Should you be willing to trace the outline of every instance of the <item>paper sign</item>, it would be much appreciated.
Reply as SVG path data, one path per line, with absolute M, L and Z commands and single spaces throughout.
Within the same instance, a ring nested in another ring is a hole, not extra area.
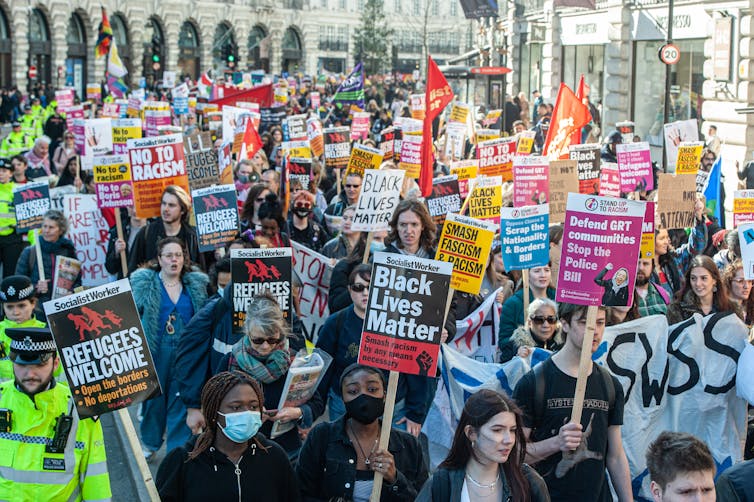
M 395 138 L 395 131 L 393 127 L 388 127 L 381 132 L 380 137 L 379 149 L 383 154 L 383 160 L 387 161 L 393 159 L 394 144 Z
M 645 142 L 636 142 L 616 145 L 617 158 L 620 174 L 620 178 L 621 192 L 626 193 L 636 191 L 650 191 L 654 189 L 651 157 L 649 143 Z
M 642 228 L 642 233 L 640 251 L 640 258 L 646 259 L 650 259 L 654 257 L 655 249 L 655 203 L 651 201 L 647 201 L 645 204 L 645 213 Z
M 111 119 L 107 118 L 84 120 L 84 148 L 80 155 L 92 156 L 99 155 L 109 155 L 113 153 L 113 135 Z
M 283 122 L 284 139 L 287 141 L 308 140 L 306 121 L 307 116 L 302 114 L 300 115 L 295 115 L 287 117 Z
M 678 145 L 677 152 L 675 174 L 696 174 L 700 166 L 701 156 L 704 145 L 704 143 L 700 141 L 692 141 L 688 142 L 683 142 Z
M 93 157 L 93 171 L 98 208 L 111 208 L 128 207 L 134 205 L 133 188 L 129 159 L 127 155 Z
M 308 190 L 311 183 L 312 175 L 312 160 L 305 158 L 299 158 L 290 158 L 286 166 L 288 179 L 291 187 L 295 185 L 300 186 L 303 190 Z
M 334 169 L 338 169 L 347 167 L 350 157 L 351 148 L 350 141 L 350 131 L 348 127 L 337 127 L 333 128 L 328 128 L 324 130 L 324 138 L 325 142 L 324 147 L 325 162 L 327 167 Z
M 283 152 L 284 157 L 291 157 L 304 158 L 311 159 L 312 153 L 308 140 L 297 140 L 295 141 L 283 142 L 282 146 Z
M 350 228 L 354 231 L 380 231 L 389 229 L 389 222 L 398 203 L 405 173 L 401 170 L 376 170 L 366 169 L 364 173 L 363 181 L 357 204 L 356 212 Z
M 63 199 L 63 212 L 69 222 L 68 237 L 76 247 L 76 256 L 81 263 L 82 285 L 86 287 L 96 286 L 110 282 L 112 278 L 105 268 L 106 255 L 109 236 L 109 226 L 97 204 L 96 196 L 92 194 L 77 194 L 66 194 Z
M 527 155 L 531 154 L 534 145 L 535 135 L 536 135 L 535 131 L 523 131 L 518 134 L 517 150 L 516 151 L 518 155 Z
M 570 160 L 577 160 L 577 166 L 579 185 L 578 193 L 585 194 L 595 195 L 599 193 L 600 168 L 600 148 L 599 144 L 570 145 Z
M 353 114 L 353 119 L 351 125 L 351 140 L 354 141 L 367 139 L 369 135 L 370 119 L 371 115 L 367 112 L 357 112 Z
M 538 267 L 547 266 L 549 262 L 549 208 L 546 204 L 516 208 L 504 207 L 501 211 L 501 238 L 503 262 L 506 270 L 520 270 Z
M 500 138 L 500 131 L 495 129 L 496 130 L 490 129 L 480 129 L 475 132 L 477 146 L 481 143 L 489 141 Z
M 432 193 L 424 199 L 430 215 L 437 226 L 441 227 L 446 217 L 449 213 L 459 213 L 462 205 L 461 198 L 459 192 L 459 186 L 457 176 L 453 175 L 433 178 Z
M 465 103 L 459 102 L 454 102 L 451 107 L 449 118 L 449 123 L 452 122 L 466 124 L 468 119 L 469 111 L 469 105 Z
M 406 171 L 406 177 L 408 178 L 419 179 L 421 168 L 421 151 L 422 137 L 414 135 L 405 135 L 402 142 L 399 167 Z
M 741 224 L 754 222 L 754 190 L 734 190 L 733 209 L 733 224 L 735 228 Z
M 478 171 L 478 159 L 470 159 L 467 160 L 452 162 L 450 168 L 450 174 L 458 176 L 460 194 L 463 199 L 467 197 L 470 191 L 470 180 L 476 179 Z
M 410 114 L 412 118 L 418 120 L 423 120 L 425 117 L 425 94 L 414 94 L 409 97 Z
M 66 256 L 56 255 L 54 262 L 55 267 L 54 274 L 54 278 L 51 284 L 52 293 L 51 298 L 56 299 L 72 294 L 74 289 L 74 285 L 81 272 L 81 261 Z
M 75 97 L 75 93 L 74 89 L 68 88 L 67 89 L 57 90 L 55 92 L 55 99 L 57 103 L 57 108 L 61 113 L 66 113 L 68 109 L 74 105 Z
M 329 315 L 328 303 L 330 287 L 330 280 L 333 267 L 330 259 L 294 241 L 291 241 L 293 252 L 293 269 L 301 283 L 299 290 L 298 307 L 301 314 L 302 330 L 306 339 L 315 343 L 320 330 Z
M 128 119 L 115 119 L 111 121 L 112 131 L 113 155 L 128 155 L 127 144 L 127 140 L 142 138 L 142 124 L 141 119 L 135 118 Z
M 444 154 L 452 160 L 464 158 L 465 141 L 465 137 L 467 129 L 467 125 L 463 123 L 452 122 L 447 124 L 445 135 L 446 133 Z
M 102 93 L 101 86 L 98 82 L 93 84 L 86 84 L 86 101 L 92 101 L 96 103 L 101 103 L 101 95 Z
M 20 234 L 35 229 L 41 228 L 44 214 L 49 210 L 51 206 L 49 185 L 47 181 L 40 181 L 42 182 L 29 183 L 21 185 L 17 184 L 13 186 L 13 203 L 15 207 L 15 214 L 17 222 L 16 228 L 16 232 Z
M 556 301 L 595 306 L 627 306 L 632 304 L 645 207 L 644 202 L 579 194 L 569 194 L 562 245 L 562 254 L 557 285 Z
M 435 259 L 453 264 L 453 270 L 451 280 L 451 287 L 457 290 L 475 295 L 479 294 L 497 227 L 496 225 L 490 222 L 481 221 L 453 213 L 448 213 L 442 228 Z
M 617 163 L 606 162 L 602 164 L 600 175 L 599 192 L 600 196 L 620 197 L 621 193 L 620 184 L 620 172 Z
M 477 145 L 477 157 L 479 160 L 479 174 L 486 176 L 502 176 L 502 181 L 512 181 L 512 166 L 515 155 L 517 143 L 514 138 L 501 138 L 483 142 Z
M 235 185 L 218 185 L 191 191 L 192 201 L 196 222 L 196 229 L 199 240 L 199 251 L 203 252 L 215 250 L 234 240 L 239 231 L 237 200 Z
M 352 173 L 355 173 L 363 177 L 363 174 L 366 169 L 379 169 L 380 166 L 383 160 L 383 155 L 381 151 L 371 147 L 359 144 L 355 144 L 351 151 L 350 157 L 345 176 L 347 176 Z
M 567 199 L 568 193 L 578 193 L 579 189 L 579 183 L 577 175 L 577 161 L 573 160 L 558 160 L 550 162 L 550 189 L 549 194 L 550 200 L 549 204 L 550 208 L 550 224 L 558 224 L 564 222 Z
M 490 177 L 481 176 L 477 178 L 477 183 L 471 193 L 469 203 L 469 216 L 476 219 L 492 221 L 499 224 L 500 219 L 500 210 L 502 206 L 502 189 L 500 176 Z
M 324 141 L 322 124 L 320 120 L 315 117 L 307 119 L 307 135 L 312 153 L 316 157 L 321 157 L 324 152 Z
M 687 120 L 664 124 L 664 140 L 666 148 L 667 169 L 672 172 L 676 167 L 677 154 L 679 145 L 684 142 L 699 141 L 699 136 L 697 119 L 693 118 Z
M 520 207 L 539 204 L 545 204 L 548 202 L 549 188 L 549 167 L 548 158 L 541 156 L 517 156 L 514 158 L 513 169 L 514 188 L 513 197 L 513 207 Z
M 367 308 L 359 353 L 358 362 L 373 367 L 415 375 L 432 376 L 436 373 L 442 326 L 452 270 L 451 263 L 385 253 L 375 253 L 369 293 L 370 301 Z
M 220 176 L 217 151 L 214 147 L 210 132 L 198 132 L 191 135 L 183 135 L 183 148 L 188 176 L 189 186 L 194 190 L 206 187 L 220 183 Z
M 696 200 L 696 185 L 695 176 L 690 174 L 675 176 L 669 173 L 660 173 L 658 177 L 657 219 L 654 224 L 660 229 L 672 229 L 689 228 L 695 226 L 695 218 L 694 211 Z

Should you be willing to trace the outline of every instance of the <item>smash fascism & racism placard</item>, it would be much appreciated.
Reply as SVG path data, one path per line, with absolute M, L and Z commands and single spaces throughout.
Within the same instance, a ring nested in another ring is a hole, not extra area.
M 494 223 L 478 220 L 457 214 L 449 213 L 446 218 L 438 244 L 435 259 L 448 262 L 454 266 L 450 286 L 457 290 L 475 295 L 479 293 L 497 227 Z

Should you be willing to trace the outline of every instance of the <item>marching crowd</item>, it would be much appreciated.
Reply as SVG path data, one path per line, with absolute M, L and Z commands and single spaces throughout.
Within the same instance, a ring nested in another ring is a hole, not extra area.
M 636 495 L 621 437 L 625 396 L 620 381 L 595 363 L 587 380 L 585 415 L 579 424 L 570 421 L 587 315 L 587 307 L 555 302 L 563 226 L 550 226 L 550 264 L 529 270 L 527 291 L 519 271 L 506 270 L 501 244 L 494 243 L 479 295 L 455 292 L 442 333 L 444 342 L 454 340 L 457 320 L 465 319 L 493 293 L 501 306 L 497 362 L 528 356 L 536 346 L 554 353 L 522 378 L 511 396 L 484 389 L 467 397 L 446 459 L 431 473 L 423 425 L 437 389 L 437 377 L 400 374 L 388 448 L 380 448 L 380 426 L 387 386 L 387 372 L 356 363 L 373 268 L 362 259 L 378 251 L 434 259 L 439 232 L 413 180 L 407 180 L 387 231 L 368 236 L 351 228 L 363 176 L 337 172 L 315 157 L 309 189 L 282 179 L 284 133 L 279 125 L 260 131 L 263 147 L 250 158 L 238 160 L 233 170 L 239 201 L 238 238 L 217 251 L 200 253 L 189 194 L 177 186 L 168 186 L 161 195 L 160 217 L 147 221 L 123 209 L 123 238 L 118 237 L 112 211 L 102 210 L 111 227 L 105 266 L 112 277 L 129 277 L 163 393 L 141 405 L 139 431 L 144 453 L 149 461 L 165 445 L 167 452 L 155 481 L 162 500 L 369 500 L 376 473 L 382 474 L 382 500 L 461 501 L 628 501 Z M 99 421 L 77 420 L 41 305 L 51 298 L 50 283 L 58 256 L 76 257 L 76 248 L 66 236 L 68 221 L 60 211 L 49 210 L 36 241 L 15 230 L 12 186 L 43 178 L 53 186 L 73 185 L 83 193 L 93 193 L 92 174 L 82 170 L 64 117 L 49 96 L 20 99 L 15 92 L 1 94 L 0 113 L 13 127 L 0 144 L 0 256 L 4 270 L 0 291 L 4 315 L 0 329 L 0 447 L 0 499 L 22 500 L 48 492 L 51 500 L 109 499 L 110 493 Z M 605 327 L 656 314 L 666 315 L 670 325 L 700 313 L 732 312 L 750 327 L 754 322 L 753 282 L 744 278 L 738 234 L 708 214 L 702 194 L 698 196 L 693 229 L 656 231 L 654 259 L 639 259 L 632 305 L 598 310 L 592 352 L 599 346 Z M 236 248 L 290 247 L 292 241 L 323 254 L 333 265 L 327 303 L 331 312 L 313 343 L 334 359 L 313 397 L 302 406 L 276 409 L 294 355 L 306 344 L 297 307 L 289 324 L 274 297 L 259 293 L 250 303 L 242 335 L 232 330 L 233 297 L 229 251 Z M 715 480 L 717 466 L 706 444 L 686 433 L 667 431 L 655 439 L 646 455 L 654 500 L 754 500 L 754 459 L 731 467 Z M 411 116 L 407 100 L 413 84 L 378 78 L 365 91 L 365 110 L 371 114 L 368 144 L 378 146 L 381 133 L 398 117 Z M 523 94 L 507 100 L 504 115 L 487 125 L 514 134 L 525 128 L 535 130 L 535 151 L 541 151 L 553 108 L 535 92 L 531 105 Z M 348 125 L 348 113 L 323 100 L 320 110 L 311 111 L 310 87 L 306 83 L 289 99 L 286 114 L 313 113 L 327 125 Z M 75 440 L 54 451 L 67 416 L 74 417 Z M 583 139 L 596 142 L 600 129 L 598 110 L 592 105 L 594 119 Z M 438 148 L 435 175 L 447 174 L 450 161 Z M 602 156 L 609 158 L 622 135 L 608 134 Z M 297 424 L 286 433 L 269 440 L 275 422 Z M 712 145 L 704 151 L 701 168 L 708 170 L 718 153 Z M 618 296 L 627 277 L 615 272 L 609 285 Z M 754 435 L 749 435 L 743 455 L 754 458 Z M 194 114 L 185 129 L 208 128 Z M 463 153 L 473 159 L 475 145 L 468 140 Z M 328 82 L 324 94 L 332 95 L 336 88 Z M 121 254 L 126 255 L 127 271 L 121 268 Z M 441 144 L 444 131 L 440 126 L 436 144 Z

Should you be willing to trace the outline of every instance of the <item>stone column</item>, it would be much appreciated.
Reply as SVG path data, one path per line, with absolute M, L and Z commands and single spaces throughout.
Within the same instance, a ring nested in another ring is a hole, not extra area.
M 548 24 L 545 34 L 545 41 L 542 52 L 542 79 L 541 92 L 545 99 L 554 102 L 556 98 L 561 81 L 561 70 L 562 66 L 561 61 L 562 50 L 560 40 L 560 18 L 555 11 L 553 0 L 548 0 L 544 2 L 545 20 Z
M 609 42 L 605 48 L 605 94 L 601 116 L 602 124 L 602 136 L 608 134 L 615 126 L 617 122 L 630 119 L 630 101 L 629 96 L 632 88 L 630 57 L 631 51 L 630 28 L 631 17 L 629 8 L 623 6 L 623 2 L 619 0 L 614 0 L 609 3 L 606 13 L 606 18 L 609 25 Z
M 12 48 L 13 83 L 17 85 L 20 91 L 26 95 L 32 90 L 28 88 L 28 65 L 29 43 L 28 38 L 29 14 L 26 4 L 17 4 L 12 6 L 10 15 L 11 19 L 13 34 L 11 38 Z

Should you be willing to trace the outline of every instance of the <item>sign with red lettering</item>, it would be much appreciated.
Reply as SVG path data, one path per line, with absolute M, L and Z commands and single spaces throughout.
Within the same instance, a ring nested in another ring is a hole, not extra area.
M 293 269 L 301 282 L 299 290 L 298 301 L 304 335 L 308 340 L 316 343 L 319 332 L 330 313 L 328 307 L 330 280 L 333 268 L 330 259 L 294 241 L 291 241 L 293 252 Z
M 77 259 L 81 262 L 82 286 L 89 287 L 104 284 L 110 281 L 111 277 L 105 268 L 107 246 L 109 239 L 109 226 L 103 216 L 97 204 L 97 200 L 95 194 L 68 194 L 63 197 L 64 213 L 69 222 L 69 228 L 67 236 L 75 245 Z
M 502 176 L 502 181 L 513 181 L 512 169 L 514 157 L 516 153 L 517 142 L 515 138 L 499 138 L 479 143 L 477 147 L 477 157 L 479 160 L 479 170 L 477 174 L 487 176 Z
M 191 191 L 192 200 L 196 222 L 196 228 L 199 240 L 199 251 L 203 252 L 215 250 L 234 240 L 239 231 L 237 203 L 237 197 L 235 185 L 217 185 Z

